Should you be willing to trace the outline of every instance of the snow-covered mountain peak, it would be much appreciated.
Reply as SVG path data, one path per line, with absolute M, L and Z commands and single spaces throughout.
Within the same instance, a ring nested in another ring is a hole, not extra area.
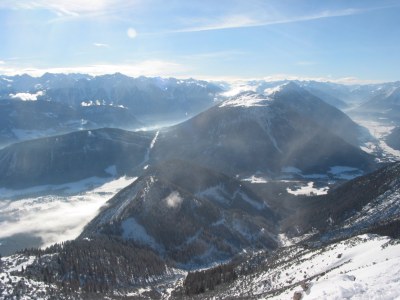
M 281 91 L 281 90 L 284 86 L 285 84 L 281 85 L 279 85 L 274 87 L 268 88 L 265 89 L 263 93 L 264 95 L 268 95 L 268 96 L 272 95 L 277 92 Z
M 277 86 L 265 89 L 263 94 L 267 96 L 272 96 L 276 93 L 288 91 L 303 91 L 303 88 L 291 81 L 290 82 L 286 82 Z
M 247 107 L 264 106 L 268 106 L 268 101 L 269 103 L 272 99 L 270 97 L 259 94 L 252 92 L 244 92 L 237 95 L 237 96 L 225 101 L 221 104 L 220 103 L 219 107 Z

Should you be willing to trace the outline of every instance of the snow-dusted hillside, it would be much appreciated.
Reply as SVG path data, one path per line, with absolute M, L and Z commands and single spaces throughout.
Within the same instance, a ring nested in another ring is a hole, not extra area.
M 277 217 L 263 199 L 242 185 L 240 181 L 209 169 L 204 168 L 194 164 L 182 161 L 169 161 L 162 164 L 149 167 L 143 176 L 120 192 L 107 203 L 100 212 L 85 228 L 80 238 L 89 238 L 108 235 L 117 236 L 126 240 L 132 240 L 142 245 L 149 247 L 161 255 L 175 261 L 179 265 L 188 268 L 208 265 L 229 259 L 244 249 L 249 247 L 273 249 L 277 246 L 276 238 L 277 222 Z
M 157 143 L 153 150 L 152 160 L 161 161 L 168 159 L 183 159 L 203 165 L 234 176 L 238 174 L 242 176 L 259 172 L 270 175 L 281 175 L 282 168 L 290 166 L 300 169 L 306 174 L 327 173 L 333 166 L 347 166 L 363 170 L 367 170 L 374 165 L 373 158 L 359 149 L 357 142 L 360 127 L 339 110 L 329 105 L 293 83 L 289 83 L 275 90 L 268 95 L 263 95 L 252 92 L 244 92 L 221 103 L 185 122 L 173 127 L 160 131 Z
M 309 248 L 299 245 L 284 247 L 262 261 L 254 271 L 247 275 L 241 276 L 231 284 L 218 286 L 214 291 L 197 296 L 196 299 L 234 299 L 238 298 L 253 299 L 312 299 L 316 300 L 349 299 L 399 299 L 400 291 L 398 287 L 400 280 L 400 245 L 399 240 L 393 240 L 389 238 L 373 235 L 361 235 L 320 248 Z M 299 293 L 298 298 L 294 298 L 295 293 Z M 244 262 L 242 267 L 247 266 Z

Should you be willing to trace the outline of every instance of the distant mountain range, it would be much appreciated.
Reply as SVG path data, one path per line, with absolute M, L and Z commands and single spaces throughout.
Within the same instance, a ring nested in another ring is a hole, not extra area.
M 0 76 L 0 98 L 6 99 L 39 100 L 57 102 L 76 108 L 85 105 L 107 105 L 128 108 L 131 113 L 139 118 L 144 115 L 154 115 L 182 117 L 195 114 L 209 107 L 214 103 L 218 93 L 222 91 L 217 85 L 204 81 L 189 79 L 183 80 L 171 78 L 148 78 L 144 77 L 132 78 L 119 73 L 111 75 L 93 76 L 77 74 L 53 74 L 47 73 L 40 77 L 32 77 L 28 75 L 14 76 Z
M 361 128 L 339 110 L 325 103 L 295 84 L 282 85 L 279 90 L 267 96 L 248 91 L 216 105 L 208 110 L 185 122 L 158 132 L 143 132 L 134 133 L 111 129 L 104 129 L 74 132 L 66 135 L 18 143 L 0 150 L 0 167 L 3 185 L 27 186 L 36 184 L 59 183 L 82 179 L 86 176 L 104 176 L 104 169 L 112 165 L 116 165 L 118 174 L 134 174 L 134 169 L 145 160 L 150 164 L 176 159 L 181 159 L 223 172 L 232 176 L 250 174 L 259 172 L 272 176 L 279 176 L 286 167 L 296 168 L 307 174 L 318 173 L 325 173 L 334 166 L 347 166 L 366 171 L 372 170 L 375 165 L 374 158 L 357 147 L 357 138 L 361 133 Z
M 119 73 L 111 75 L 93 76 L 82 74 L 53 74 L 47 73 L 40 77 L 32 77 L 28 75 L 0 76 L 0 104 L 2 105 L 0 127 L 0 147 L 18 141 L 70 132 L 81 129 L 90 129 L 112 127 L 131 130 L 150 125 L 171 123 L 187 119 L 213 106 L 226 98 L 227 94 L 234 95 L 240 92 L 252 91 L 264 95 L 268 95 L 279 86 L 291 81 L 271 81 L 257 80 L 238 83 L 216 83 L 192 79 L 158 78 L 148 78 L 144 77 L 132 78 Z M 367 116 L 375 118 L 387 118 L 399 124 L 397 95 L 400 88 L 400 82 L 365 85 L 345 85 L 326 82 L 308 81 L 292 81 L 299 86 L 325 102 L 354 116 Z M 29 116 L 31 110 L 37 117 Z
M 299 297 L 297 285 L 308 295 L 324 276 L 340 270 L 345 285 L 357 279 L 347 272 L 374 267 L 376 262 L 362 260 L 361 252 L 374 245 L 373 255 L 380 255 L 379 268 L 388 271 L 397 256 L 398 240 L 375 237 L 372 233 L 399 238 L 400 206 L 400 162 L 385 163 L 372 149 L 377 143 L 367 130 L 353 121 L 345 112 L 377 122 L 392 132 L 378 140 L 382 147 L 398 149 L 399 124 L 397 114 L 400 83 L 349 86 L 309 81 L 283 82 L 250 81 L 235 87 L 226 83 L 212 83 L 190 79 L 132 78 L 119 74 L 99 76 L 46 74 L 38 78 L 27 76 L 0 76 L 0 140 L 4 147 L 0 151 L 0 188 L 12 193 L 13 189 L 69 183 L 94 177 L 111 178 L 128 175 L 130 184 L 115 194 L 86 226 L 77 239 L 42 249 L 28 249 L 0 260 L 0 293 L 8 296 L 29 295 L 33 298 L 108 298 L 135 297 L 141 299 L 212 299 L 221 295 L 226 299 L 288 296 Z M 152 124 L 142 122 L 153 118 L 159 121 L 187 119 L 175 125 L 148 131 L 138 129 Z M 306 187 L 308 196 L 292 192 Z M 3 203 L 11 209 L 17 198 Z M 314 184 L 324 190 L 316 197 Z M 350 172 L 346 176 L 338 176 L 337 171 Z M 41 201 L 33 195 L 31 201 Z
M 71 132 L 84 129 L 93 129 L 111 127 L 132 130 L 144 127 L 179 121 L 186 119 L 214 105 L 218 100 L 219 94 L 222 90 L 215 84 L 192 79 L 182 80 L 171 78 L 167 79 L 142 77 L 134 78 L 119 74 L 92 77 L 88 75 L 74 74 L 51 74 L 47 73 L 40 77 L 32 77 L 28 75 L 8 76 L 0 76 L 0 147 L 19 141 Z

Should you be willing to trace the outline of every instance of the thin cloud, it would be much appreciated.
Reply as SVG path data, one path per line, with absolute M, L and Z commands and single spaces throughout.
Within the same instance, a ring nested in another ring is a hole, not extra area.
M 314 14 L 299 16 L 267 20 L 245 15 L 234 15 L 224 16 L 216 22 L 211 22 L 203 24 L 199 26 L 188 27 L 172 31 L 171 33 L 195 32 L 219 30 L 250 27 L 259 27 L 278 24 L 284 24 L 302 22 L 328 18 L 348 16 L 365 13 L 374 10 L 381 9 L 384 7 L 376 7 L 378 8 L 358 9 L 350 8 L 348 9 L 332 11 L 324 11 Z
M 90 14 L 102 12 L 113 12 L 123 10 L 137 5 L 142 0 L 133 0 L 129 1 L 117 0 L 88 0 L 84 1 L 78 0 L 61 1 L 55 0 L 20 0 L 22 1 L 5 0 L 0 3 L 0 8 L 5 8 L 27 10 L 45 9 L 53 12 L 60 17 L 66 16 L 75 17 L 87 14 Z
M 103 43 L 93 43 L 93 46 L 103 48 L 110 48 L 110 45 Z
M 164 199 L 164 201 L 167 207 L 172 208 L 176 208 L 180 206 L 183 201 L 183 199 L 180 195 L 179 192 L 175 191 L 174 190 L 169 196 Z

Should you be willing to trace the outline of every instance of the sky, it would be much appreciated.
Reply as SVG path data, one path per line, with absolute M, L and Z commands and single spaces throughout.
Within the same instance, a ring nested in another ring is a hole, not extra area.
M 73 72 L 99 74 L 120 72 L 132 76 L 153 76 L 210 79 L 323 79 L 346 82 L 372 82 L 400 80 L 400 0 L 394 0 L 193 0 L 68 0 L 0 0 L 0 74 L 7 75 L 25 73 L 38 76 L 46 72 Z

